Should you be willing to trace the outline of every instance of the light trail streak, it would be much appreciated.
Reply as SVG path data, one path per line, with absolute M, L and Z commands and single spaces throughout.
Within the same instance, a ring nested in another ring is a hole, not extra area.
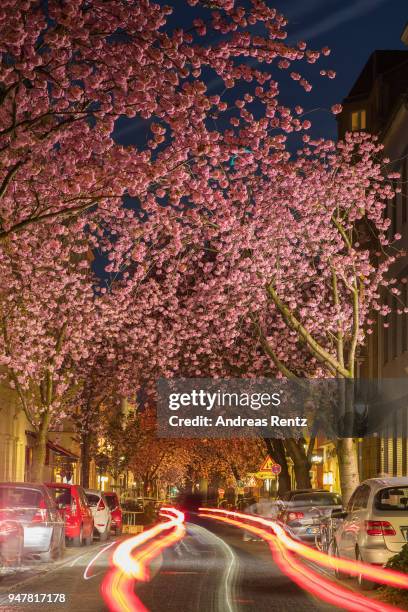
M 166 548 L 181 539 L 185 532 L 183 513 L 173 508 L 162 508 L 159 514 L 168 520 L 121 542 L 114 552 L 112 559 L 113 568 L 106 576 L 101 587 L 102 594 L 111 612 L 148 612 L 134 591 L 134 580 L 143 581 L 149 580 L 148 564 Z
M 215 519 L 251 532 L 261 537 L 269 543 L 274 560 L 280 569 L 299 586 L 331 604 L 353 611 L 369 610 L 381 612 L 396 611 L 400 609 L 381 602 L 378 602 L 346 589 L 327 579 L 298 561 L 293 553 L 297 553 L 308 560 L 312 559 L 322 565 L 332 567 L 337 565 L 344 567 L 343 563 L 337 564 L 337 561 L 346 561 L 348 573 L 371 575 L 373 570 L 380 570 L 367 564 L 340 559 L 335 559 L 333 564 L 328 556 L 289 537 L 282 527 L 273 521 L 240 513 L 231 512 L 217 509 L 200 508 L 200 516 Z M 382 570 L 381 574 L 382 582 L 408 588 L 407 576 L 390 570 Z M 247 522 L 256 523 L 261 526 L 252 525 Z M 273 533 L 268 532 L 265 528 L 272 529 Z M 378 581 L 377 573 L 375 580 Z
M 90 561 L 85 569 L 83 575 L 84 580 L 88 580 L 94 577 L 96 575 L 88 575 L 88 573 L 90 569 L 96 561 L 103 553 L 117 543 L 114 540 L 113 542 L 103 547 Z
M 277 522 L 246 514 L 217 509 L 199 508 L 200 512 L 210 512 L 213 514 L 222 514 L 244 520 L 259 524 L 272 530 L 279 541 L 283 543 L 286 548 L 299 555 L 322 566 L 332 569 L 336 569 L 344 573 L 357 576 L 361 574 L 369 580 L 398 588 L 408 589 L 408 578 L 406 574 L 392 570 L 372 565 L 359 561 L 355 561 L 343 558 L 333 557 L 304 544 L 301 542 L 290 537 L 286 531 Z

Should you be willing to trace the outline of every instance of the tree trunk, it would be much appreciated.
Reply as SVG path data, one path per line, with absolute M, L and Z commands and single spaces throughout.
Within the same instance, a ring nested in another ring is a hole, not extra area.
M 286 449 L 294 464 L 294 468 L 296 483 L 296 488 L 301 489 L 306 489 L 311 488 L 310 469 L 310 464 L 305 451 L 302 440 L 297 441 L 292 438 L 287 438 L 285 442 Z
M 345 506 L 348 502 L 353 492 L 360 482 L 358 466 L 357 441 L 352 438 L 343 438 L 338 440 L 337 445 L 337 454 L 339 465 L 340 482 L 343 502 Z
M 49 422 L 49 414 L 45 412 L 43 415 L 37 435 L 35 444 L 33 448 L 33 462 L 31 472 L 30 481 L 39 483 L 43 481 L 43 475 L 46 456 L 47 438 Z
M 86 489 L 90 487 L 90 452 L 91 436 L 90 432 L 82 434 L 81 457 L 81 483 L 82 487 Z
M 281 466 L 281 472 L 279 475 L 278 494 L 280 496 L 291 488 L 290 478 L 286 456 L 285 448 L 282 440 L 276 439 L 263 438 L 267 451 L 270 457 Z

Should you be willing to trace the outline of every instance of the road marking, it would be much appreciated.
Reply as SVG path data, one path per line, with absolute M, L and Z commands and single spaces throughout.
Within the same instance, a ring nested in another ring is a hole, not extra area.
M 0 595 L 4 593 L 5 594 L 15 590 L 21 586 L 31 582 L 36 579 L 43 578 L 46 574 L 50 574 L 54 573 L 63 567 L 69 566 L 70 563 L 72 563 L 72 558 L 70 558 L 59 562 L 53 562 L 52 567 L 48 568 L 45 564 L 43 566 L 39 564 L 39 571 L 34 574 L 18 582 L 7 585 L 5 584 L 0 587 Z M 100 544 L 93 549 L 91 549 L 75 558 L 74 561 L 84 556 L 93 552 L 94 550 L 106 545 L 104 544 Z M 117 541 L 112 542 L 116 543 Z
M 212 532 L 198 525 L 194 525 L 195 530 L 199 530 L 204 534 L 208 536 L 217 542 L 217 544 L 223 548 L 229 558 L 229 562 L 224 573 L 224 579 L 222 584 L 225 591 L 225 602 L 227 607 L 221 605 L 219 610 L 228 610 L 228 612 L 235 612 L 235 607 L 231 593 L 232 591 L 232 579 L 237 567 L 237 561 L 234 552 L 226 542 Z
M 113 541 L 113 542 L 107 545 L 94 556 L 90 561 L 85 569 L 84 574 L 83 572 L 83 577 L 86 581 L 100 574 L 102 572 L 98 572 L 98 573 L 88 577 L 87 573 L 90 568 L 98 558 L 101 555 L 115 544 L 116 544 L 116 541 Z M 104 568 L 103 572 L 107 571 Z

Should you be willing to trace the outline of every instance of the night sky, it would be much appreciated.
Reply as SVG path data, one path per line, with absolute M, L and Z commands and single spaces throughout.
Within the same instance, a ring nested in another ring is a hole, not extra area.
M 308 112 L 307 118 L 312 121 L 312 136 L 336 137 L 337 129 L 336 120 L 329 110 L 333 104 L 340 102 L 348 93 L 371 53 L 376 49 L 406 49 L 400 39 L 403 28 L 408 21 L 408 0 L 271 0 L 269 4 L 287 16 L 289 20 L 287 42 L 292 44 L 304 39 L 310 48 L 319 49 L 327 45 L 332 49 L 331 55 L 312 66 L 302 62 L 297 67 L 309 78 L 313 86 L 313 91 L 306 95 L 300 87 L 280 71 L 269 67 L 275 75 L 282 79 L 281 100 L 293 106 L 299 102 Z M 149 123 L 139 119 L 122 119 L 118 123 L 113 137 L 123 144 L 134 144 L 142 146 L 148 134 L 146 129 Z M 194 17 L 208 17 L 210 11 L 187 7 L 184 0 L 166 1 L 176 8 L 167 25 L 170 30 L 176 27 L 189 28 Z M 330 68 L 336 70 L 337 76 L 333 81 L 318 75 L 320 68 Z M 211 79 L 211 93 L 220 93 L 217 82 Z

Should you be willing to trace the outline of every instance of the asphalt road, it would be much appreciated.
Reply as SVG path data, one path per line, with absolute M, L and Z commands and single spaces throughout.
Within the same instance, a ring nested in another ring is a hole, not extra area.
M 302 612 L 327 611 L 335 609 L 311 597 L 284 576 L 273 562 L 267 545 L 262 542 L 244 542 L 241 530 L 208 520 L 194 519 L 194 523 L 188 523 L 186 536 L 176 545 L 168 549 L 151 564 L 151 582 L 137 584 L 136 593 L 148 610 L 155 612 L 252 612 L 275 611 Z M 107 609 L 100 595 L 101 582 L 109 566 L 109 558 L 114 547 L 105 550 L 106 545 L 95 544 L 88 549 L 69 549 L 63 561 L 45 566 L 32 566 L 21 575 L 3 580 L 0 584 L 0 609 L 14 612 L 35 610 L 85 612 L 103 612 Z M 10 598 L 18 593 L 47 594 L 64 594 L 66 602 L 56 603 L 19 602 L 10 603 Z M 87 573 L 87 566 L 96 555 L 98 556 Z

